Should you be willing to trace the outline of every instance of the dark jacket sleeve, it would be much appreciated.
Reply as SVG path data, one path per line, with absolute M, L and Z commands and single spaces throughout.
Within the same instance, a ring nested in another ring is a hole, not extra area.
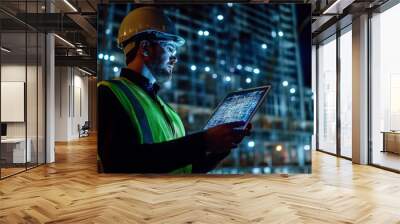
M 136 134 L 130 120 L 129 116 L 125 111 L 109 88 L 100 85 L 98 92 L 98 151 L 103 167 L 104 172 L 125 173 L 166 173 L 189 164 L 193 164 L 193 172 L 207 172 L 215 167 L 221 159 L 221 155 L 206 155 L 205 151 L 204 132 L 195 133 L 174 140 L 161 143 L 149 144 L 139 144 L 135 138 Z

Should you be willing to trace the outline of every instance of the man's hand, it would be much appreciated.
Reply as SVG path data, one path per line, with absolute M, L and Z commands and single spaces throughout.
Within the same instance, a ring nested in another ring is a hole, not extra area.
M 244 136 L 249 136 L 252 126 L 249 122 L 245 129 L 236 129 L 243 126 L 246 123 L 241 121 L 239 122 L 235 122 L 219 125 L 209 129 L 205 131 L 205 139 L 207 148 L 206 151 L 210 153 L 222 153 L 230 150 L 237 147 L 237 145 L 241 142 Z

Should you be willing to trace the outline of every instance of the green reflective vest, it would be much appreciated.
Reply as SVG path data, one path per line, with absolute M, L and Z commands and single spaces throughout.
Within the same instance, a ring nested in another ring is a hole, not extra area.
M 178 114 L 157 95 L 157 98 L 165 112 L 165 116 L 160 107 L 144 90 L 132 82 L 125 78 L 121 77 L 113 80 L 99 82 L 98 86 L 102 85 L 108 87 L 115 95 L 129 116 L 135 130 L 136 136 L 133 136 L 139 144 L 147 144 L 158 143 L 172 140 L 178 138 L 183 137 L 185 134 L 184 126 Z M 192 173 L 192 165 L 188 165 L 170 172 L 175 174 Z

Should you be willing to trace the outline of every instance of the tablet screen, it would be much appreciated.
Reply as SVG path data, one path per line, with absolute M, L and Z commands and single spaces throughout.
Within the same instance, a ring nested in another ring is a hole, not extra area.
M 263 100 L 270 87 L 271 86 L 265 86 L 252 89 L 244 90 L 231 93 L 223 100 L 217 108 L 204 128 L 207 129 L 221 124 L 233 122 L 238 121 L 243 121 L 246 123 L 244 126 L 249 122 L 259 106 Z

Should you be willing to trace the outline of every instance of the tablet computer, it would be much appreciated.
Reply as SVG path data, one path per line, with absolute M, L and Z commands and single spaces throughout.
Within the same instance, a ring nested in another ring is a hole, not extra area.
M 264 100 L 271 87 L 270 85 L 260 87 L 242 90 L 229 93 L 224 99 L 217 107 L 208 121 L 204 128 L 204 129 L 208 129 L 221 124 L 239 121 L 244 121 L 246 125 L 238 128 L 244 128 L 249 123 L 259 107 Z

